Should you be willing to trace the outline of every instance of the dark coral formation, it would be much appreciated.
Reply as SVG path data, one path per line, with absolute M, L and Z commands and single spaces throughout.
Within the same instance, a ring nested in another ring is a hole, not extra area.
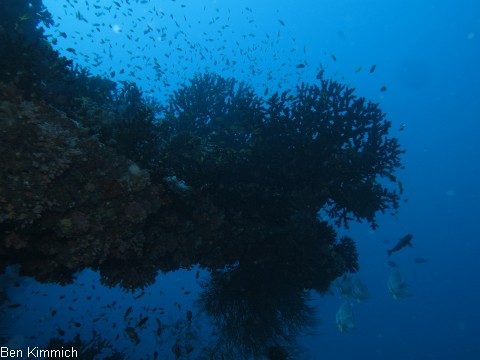
M 400 163 L 398 156 L 402 153 L 396 139 L 388 137 L 389 122 L 376 104 L 354 96 L 354 90 L 334 80 L 320 79 L 320 85 L 300 85 L 293 92 L 276 93 L 265 101 L 244 84 L 209 73 L 196 77 L 172 97 L 161 129 L 167 128 L 163 137 L 169 139 L 163 150 L 166 165 L 187 182 L 209 194 L 223 207 L 240 212 L 245 216 L 280 224 L 297 211 L 315 214 L 319 209 L 328 207 L 330 216 L 336 220 L 337 225 L 347 225 L 350 216 L 357 220 L 366 220 L 375 227 L 375 212 L 398 207 L 398 193 L 390 191 L 380 184 L 379 177 L 390 177 Z
M 358 268 L 355 246 L 350 238 L 337 239 L 335 232 L 317 213 L 322 208 L 337 225 L 348 225 L 349 220 L 365 220 L 375 227 L 375 212 L 398 208 L 399 193 L 385 186 L 382 178 L 392 179 L 402 151 L 396 139 L 388 136 L 389 123 L 377 105 L 354 95 L 354 90 L 336 81 L 321 78 L 319 84 L 299 86 L 294 90 L 263 99 L 245 84 L 213 74 L 198 75 L 172 95 L 163 107 L 144 97 L 135 84 L 126 82 L 118 89 L 111 81 L 92 76 L 53 51 L 37 24 L 42 20 L 47 26 L 51 22 L 40 2 L 6 1 L 0 8 L 9 8 L 8 22 L 1 16 L 0 53 L 16 56 L 1 56 L 0 97 L 0 150 L 4 159 L 0 179 L 0 269 L 15 263 L 21 264 L 21 272 L 43 281 L 69 282 L 77 271 L 88 267 L 99 270 L 105 283 L 131 289 L 151 283 L 159 270 L 167 271 L 197 264 L 214 270 L 238 262 L 250 269 L 290 273 L 299 288 L 325 290 L 336 277 Z
M 0 100 L 3 105 L 0 112 L 0 123 L 3 141 L 0 145 L 5 164 L 0 181 L 0 219 L 3 238 L 0 253 L 3 265 L 22 263 L 22 273 L 44 281 L 69 281 L 74 273 L 86 267 L 100 270 L 108 284 L 120 283 L 127 288 L 142 286 L 154 280 L 157 270 L 167 271 L 195 263 L 201 254 L 210 252 L 206 239 L 219 241 L 219 236 L 214 236 L 222 222 L 221 213 L 207 201 L 194 196 L 175 195 L 165 184 L 152 184 L 148 172 L 103 144 L 84 127 L 42 102 L 35 103 L 12 99 L 13 90 L 2 87 Z M 216 256 L 213 249 L 209 256 Z
M 214 355 L 213 359 L 221 359 L 222 356 L 241 359 L 258 358 L 263 354 L 271 353 L 279 355 L 281 349 L 291 348 L 295 346 L 295 338 L 306 329 L 316 325 L 315 314 L 315 308 L 308 304 L 309 292 L 299 286 L 295 278 L 288 275 L 288 271 L 283 271 L 280 263 L 271 264 L 272 268 L 266 268 L 264 264 L 257 265 L 253 264 L 241 265 L 233 269 L 215 272 L 211 281 L 206 284 L 198 302 L 199 308 L 212 318 L 215 329 L 218 334 L 218 339 L 212 347 Z

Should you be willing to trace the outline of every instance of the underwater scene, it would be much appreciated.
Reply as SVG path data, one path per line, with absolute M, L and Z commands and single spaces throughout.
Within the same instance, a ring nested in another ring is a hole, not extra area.
M 0 359 L 75 358 L 81 359 L 304 360 L 328 359 L 349 360 L 480 359 L 479 205 L 480 201 L 480 2 L 476 0 L 332 1 L 240 0 L 1 0 L 0 9 Z

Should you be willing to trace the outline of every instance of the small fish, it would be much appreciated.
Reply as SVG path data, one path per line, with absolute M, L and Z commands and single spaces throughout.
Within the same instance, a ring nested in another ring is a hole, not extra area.
M 136 324 L 135 328 L 137 328 L 143 325 L 148 321 L 149 317 L 145 317 L 143 318 Z
M 406 126 L 406 124 L 401 124 L 398 131 L 402 131 L 405 130 Z
M 335 55 L 333 54 L 331 54 L 331 56 L 333 60 L 333 61 L 337 61 L 337 59 Z
M 317 74 L 316 77 L 316 79 L 321 80 L 323 78 L 325 70 L 324 68 L 321 68 Z
M 391 260 L 390 259 L 387 263 L 387 265 L 391 267 L 396 268 L 398 267 L 398 264 L 395 262 Z
M 362 69 L 362 67 L 360 66 L 354 71 L 357 73 L 361 71 Z
M 373 73 L 375 71 L 376 67 L 376 65 L 373 65 L 370 69 L 370 71 L 368 72 Z
M 301 69 L 299 68 L 304 68 L 305 66 L 305 64 L 301 63 L 297 65 L 296 64 L 296 68 Z
M 125 332 L 130 339 L 138 345 L 140 342 L 139 336 L 138 335 L 134 329 L 135 328 L 129 327 L 128 326 L 125 330 Z
M 21 304 L 17 303 L 13 304 L 11 304 L 7 307 L 11 309 L 17 308 L 21 306 Z
M 381 87 L 380 90 L 382 92 L 383 92 L 387 91 L 387 87 L 385 85 Z
M 67 48 L 66 51 L 67 51 L 75 55 L 76 55 L 76 50 L 72 48 Z
M 285 26 L 284 20 L 283 22 L 281 19 L 278 19 L 278 20 L 282 26 Z
M 398 243 L 391 249 L 386 251 L 389 257 L 393 252 L 396 252 L 407 246 L 413 247 L 412 243 L 411 245 L 411 240 L 413 239 L 413 235 L 409 234 L 407 234 L 407 235 L 400 239 L 399 239 Z
M 125 312 L 124 316 L 124 320 L 125 322 L 127 318 L 132 311 L 132 306 L 130 306 Z
M 161 319 L 156 318 L 157 326 L 156 334 L 157 336 L 161 336 L 162 332 L 162 324 L 160 320 Z
M 415 263 L 419 264 L 423 264 L 428 262 L 428 259 L 426 258 L 420 257 L 416 257 L 414 260 Z
M 403 187 L 403 183 L 400 181 L 397 182 L 399 189 L 399 193 L 402 194 L 403 194 L 404 189 Z M 405 200 L 407 200 L 406 198 Z
M 162 323 L 159 318 L 155 318 L 156 321 L 157 319 L 157 336 L 158 336 L 162 335 Z

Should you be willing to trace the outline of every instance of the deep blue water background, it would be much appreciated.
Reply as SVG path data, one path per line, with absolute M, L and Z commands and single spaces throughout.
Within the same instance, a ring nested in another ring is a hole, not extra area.
M 202 42 L 206 31 L 213 41 L 205 42 L 215 59 L 238 60 L 237 66 L 214 66 L 208 56 L 204 63 L 196 62 L 197 67 L 208 66 L 221 74 L 247 80 L 263 93 L 265 85 L 274 89 L 279 79 L 286 80 L 285 88 L 300 81 L 313 82 L 320 63 L 327 68 L 327 76 L 335 75 L 357 89 L 357 94 L 379 103 L 393 124 L 393 135 L 398 136 L 406 153 L 402 158 L 406 168 L 397 174 L 404 186 L 406 202 L 402 203 L 398 216 L 379 215 L 379 230 L 373 231 L 365 225 L 354 225 L 346 232 L 356 240 L 360 256 L 360 276 L 370 289 L 371 299 L 354 306 L 357 329 L 349 333 L 339 333 L 335 323 L 335 312 L 343 300 L 338 294 L 313 298 L 321 323 L 313 334 L 302 336 L 300 342 L 305 348 L 303 359 L 437 359 L 480 359 L 480 283 L 478 276 L 480 237 L 478 229 L 480 196 L 480 140 L 480 2 L 472 0 L 414 0 L 268 1 L 184 1 L 150 1 L 146 4 L 121 2 L 122 8 L 101 16 L 101 32 L 96 32 L 96 44 L 85 36 L 96 21 L 91 1 L 89 12 L 83 0 L 70 7 L 66 1 L 44 1 L 68 39 L 58 37 L 59 49 L 73 47 L 85 54 L 102 53 L 108 46 L 99 42 L 100 38 L 110 38 L 112 57 L 93 70 L 107 72 L 135 63 L 145 68 L 135 71 L 136 80 L 146 89 L 152 88 L 152 82 L 145 79 L 153 64 L 141 57 L 132 61 L 126 58 L 126 49 L 149 58 L 157 57 L 162 65 L 175 69 L 168 76 L 172 85 L 194 73 L 194 67 L 180 68 L 181 59 L 165 58 L 169 40 L 185 49 L 185 39 Z M 182 320 L 198 289 L 194 270 L 159 276 L 158 283 L 148 289 L 141 299 L 133 301 L 134 295 L 100 288 L 96 275 L 87 271 L 79 275 L 77 285 L 64 288 L 56 286 L 39 286 L 28 280 L 11 294 L 12 301 L 27 304 L 12 313 L 12 333 L 37 336 L 36 342 L 53 334 L 58 327 L 87 334 L 95 330 L 108 337 L 122 332 L 111 328 L 114 321 L 121 328 L 124 310 L 134 303 L 134 314 L 147 313 L 141 306 L 160 306 L 166 308 L 161 320 L 173 325 Z M 412 297 L 395 301 L 388 292 L 386 283 L 392 268 L 387 265 L 386 249 L 407 233 L 412 233 L 414 248 L 408 248 L 391 256 L 414 292 Z M 167 15 L 151 24 L 166 27 L 167 40 L 156 42 L 146 36 L 132 42 L 125 37 L 133 17 L 144 13 L 148 18 L 153 4 Z M 249 62 L 262 71 L 274 70 L 274 80 L 267 82 L 265 76 L 242 73 L 244 59 L 236 42 L 240 38 L 240 47 L 246 49 L 265 40 L 265 32 L 275 39 L 279 30 L 282 39 L 272 47 L 268 42 L 256 49 L 249 49 L 256 59 Z M 150 355 L 155 345 L 164 351 L 159 358 L 173 358 L 169 345 L 157 344 L 154 337 L 142 333 L 141 350 Z M 134 350 L 134 345 L 122 334 L 117 346 Z M 230 24 L 229 28 L 220 33 L 216 24 L 207 24 L 218 15 L 217 24 Z M 100 308 L 115 300 L 120 309 L 116 312 Z M 154 89 L 152 94 L 161 99 L 171 90 Z M 77 9 L 89 20 L 89 25 L 74 18 Z M 308 66 L 300 72 L 292 67 L 305 61 Z M 412 260 L 417 257 L 427 257 L 428 263 L 418 264 Z M 92 324 L 91 320 L 103 313 L 107 319 Z M 123 28 L 121 33 L 114 33 L 110 26 L 116 24 Z M 207 333 L 209 324 L 201 323 L 201 331 Z M 82 323 L 80 328 L 71 327 L 72 321 Z M 51 309 L 59 309 L 55 317 L 49 316 Z M 170 14 L 179 22 L 179 28 L 171 21 Z M 101 5 L 112 5 L 111 1 L 97 1 Z M 374 74 L 368 72 L 373 64 L 377 65 Z M 194 293 L 185 296 L 181 287 Z M 88 66 L 81 55 L 76 60 Z M 378 90 L 384 85 L 389 89 L 385 93 Z M 127 69 L 122 79 L 131 78 Z M 405 131 L 397 131 L 404 123 Z M 284 61 L 292 66 L 281 66 Z

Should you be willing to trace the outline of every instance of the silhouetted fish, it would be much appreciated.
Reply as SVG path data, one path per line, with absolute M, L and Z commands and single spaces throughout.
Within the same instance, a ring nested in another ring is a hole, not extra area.
M 413 235 L 409 234 L 406 235 L 406 236 L 400 239 L 399 239 L 398 243 L 391 249 L 386 251 L 389 257 L 393 252 L 396 252 L 407 246 L 413 247 L 413 245 L 411 245 L 411 240 L 413 239 Z
M 414 260 L 415 263 L 419 264 L 423 264 L 428 262 L 428 259 L 426 258 L 420 257 L 416 257 Z

